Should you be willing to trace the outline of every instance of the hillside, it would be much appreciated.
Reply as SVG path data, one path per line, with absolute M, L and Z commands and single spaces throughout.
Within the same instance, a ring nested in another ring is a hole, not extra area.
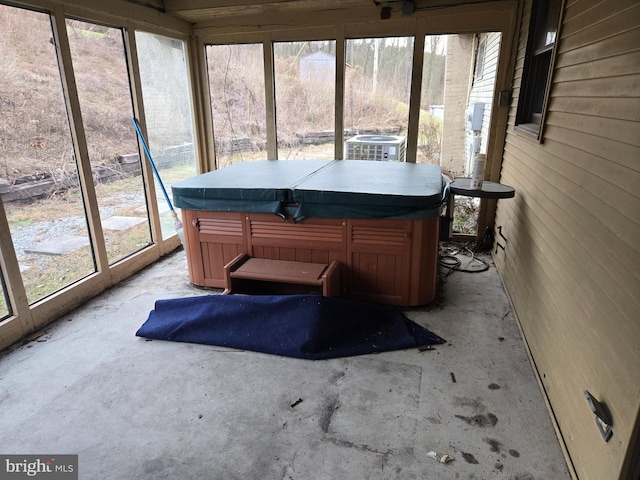
M 0 59 L 0 138 L 2 153 L 0 160 L 0 177 L 14 183 L 44 175 L 58 176 L 73 171 L 74 156 L 54 46 L 47 15 L 0 6 L 0 28 L 4 32 L 0 39 L 0 51 L 4 52 Z M 95 32 L 88 32 L 71 28 L 69 32 L 75 51 L 74 60 L 100 58 L 100 64 L 80 63 L 73 65 L 83 96 L 82 113 L 87 136 L 104 145 L 99 139 L 108 139 L 113 148 L 90 149 L 92 164 L 97 165 L 113 162 L 120 150 L 115 140 L 131 129 L 130 115 L 131 107 L 118 100 L 124 86 L 101 81 L 100 72 L 119 67 L 109 61 L 114 58 L 122 60 L 122 53 L 118 51 L 119 44 L 108 36 Z M 94 49 L 89 56 L 82 56 L 88 48 Z M 101 35 L 98 41 L 87 35 Z
M 60 179 L 75 172 L 75 160 L 49 19 L 45 14 L 0 5 L 0 52 L 0 149 L 0 178 L 13 185 L 44 176 Z M 72 51 L 73 67 L 80 100 L 82 116 L 92 167 L 115 164 L 119 155 L 137 152 L 137 147 L 131 123 L 132 112 L 121 31 L 74 21 L 68 21 L 68 33 Z M 277 93 L 288 100 L 278 102 L 278 136 L 281 141 L 293 141 L 302 129 L 326 130 L 333 127 L 332 110 L 313 107 L 313 99 L 321 95 L 327 96 L 326 105 L 333 105 L 332 90 L 321 91 L 316 84 L 301 81 L 293 61 L 307 42 L 291 42 L 291 53 L 286 52 L 275 61 L 279 72 Z M 224 114 L 244 130 L 264 137 L 264 128 L 256 124 L 255 118 L 264 119 L 264 104 L 254 100 L 264 94 L 255 78 L 255 70 L 246 68 L 221 75 L 210 74 L 213 105 L 224 105 L 230 109 Z M 369 58 L 372 52 L 370 43 L 361 42 L 359 55 L 363 56 L 365 67 L 350 72 L 350 92 L 355 92 L 348 109 L 349 113 L 357 112 L 357 118 L 347 121 L 366 127 L 406 123 L 406 106 L 400 99 L 372 96 L 366 84 L 371 75 Z M 382 43 L 381 61 L 391 61 L 406 54 L 393 42 Z M 437 63 L 440 73 L 444 64 L 444 56 L 425 54 L 425 64 Z M 425 85 L 428 99 L 437 102 L 441 92 Z M 444 84 L 439 72 L 431 81 L 435 86 Z M 432 132 L 436 127 L 431 124 L 421 126 L 421 131 Z M 398 73 L 392 69 L 382 69 L 389 79 Z M 431 146 L 428 153 L 436 159 L 439 151 Z M 224 139 L 226 132 L 218 132 L 219 139 Z M 379 78 L 383 89 L 386 76 Z M 143 91 L 144 95 L 152 96 L 155 92 Z

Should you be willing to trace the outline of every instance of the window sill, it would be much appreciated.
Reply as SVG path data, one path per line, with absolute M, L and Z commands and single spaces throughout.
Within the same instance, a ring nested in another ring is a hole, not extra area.
M 522 123 L 514 127 L 515 131 L 526 135 L 540 142 L 540 124 L 534 123 Z

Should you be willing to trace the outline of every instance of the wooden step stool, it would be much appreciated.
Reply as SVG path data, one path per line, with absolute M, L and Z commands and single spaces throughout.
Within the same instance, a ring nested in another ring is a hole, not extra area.
M 240 254 L 224 267 L 224 294 L 233 293 L 234 279 L 239 279 L 299 285 L 321 286 L 322 296 L 338 296 L 340 292 L 340 276 L 337 262 L 333 261 L 329 264 L 323 264 L 254 258 L 246 254 Z

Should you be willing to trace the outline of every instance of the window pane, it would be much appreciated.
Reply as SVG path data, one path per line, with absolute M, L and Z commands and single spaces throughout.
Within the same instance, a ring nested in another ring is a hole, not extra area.
M 2 270 L 0 268 L 0 282 L 2 286 L 2 294 L 0 297 L 0 321 L 8 317 L 11 313 L 9 300 L 6 287 Z
M 556 38 L 562 2 L 559 0 L 543 0 L 538 3 L 536 7 L 535 42 L 534 51 L 538 51 L 554 45 Z
M 6 6 L 0 6 L 0 96 L 2 100 L 2 113 L 0 117 L 1 159 L 1 177 L 6 181 L 3 201 L 28 300 L 33 303 L 94 272 L 95 267 L 79 182 L 59 73 L 49 15 Z
M 335 136 L 334 132 L 335 122 L 335 72 L 336 66 L 335 41 L 314 41 L 310 42 L 290 42 L 274 44 L 274 60 L 277 122 L 278 159 L 333 159 L 335 154 Z
M 188 77 L 184 46 L 181 41 L 150 33 L 136 32 L 136 39 L 148 138 L 147 140 L 153 159 L 168 194 L 171 199 L 171 184 L 190 177 L 197 174 L 192 124 L 192 111 L 188 83 Z M 176 233 L 173 216 L 161 190 L 160 184 L 156 181 L 156 193 L 160 214 L 163 239 Z
M 249 44 L 245 45 L 209 45 L 206 49 L 216 154 L 217 167 L 221 168 L 236 163 L 259 159 L 267 159 L 267 150 L 263 48 L 261 44 Z
M 445 112 L 445 73 L 447 58 L 447 46 L 450 36 L 426 36 L 424 49 L 423 72 L 417 155 L 417 163 L 429 163 L 439 165 L 442 146 L 442 136 L 443 120 Z M 463 96 L 456 100 L 462 104 L 466 101 L 466 92 L 458 91 Z M 460 79 L 461 85 L 469 82 L 468 78 L 464 80 Z M 461 72 L 463 78 L 465 72 L 468 76 L 469 70 Z
M 344 120 L 346 145 L 345 158 L 405 161 L 413 47 L 413 37 L 395 37 L 391 38 L 349 39 L 346 43 L 346 59 Z
M 144 185 L 141 170 L 136 134 L 131 121 L 133 114 L 132 103 L 123 41 L 122 30 L 74 20 L 66 20 L 77 87 L 88 146 L 90 160 L 96 191 L 109 262 L 112 264 L 149 245 L 151 240 Z

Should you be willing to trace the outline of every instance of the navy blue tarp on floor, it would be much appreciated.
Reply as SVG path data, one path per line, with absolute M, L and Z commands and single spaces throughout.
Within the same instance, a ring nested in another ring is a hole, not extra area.
M 324 359 L 403 349 L 445 343 L 443 339 L 410 320 L 398 309 L 315 295 L 300 295 L 270 296 L 266 295 L 240 296 L 210 295 L 206 296 L 161 300 L 157 301 L 147 320 L 137 332 L 137 336 L 155 339 L 215 345 L 306 359 Z

